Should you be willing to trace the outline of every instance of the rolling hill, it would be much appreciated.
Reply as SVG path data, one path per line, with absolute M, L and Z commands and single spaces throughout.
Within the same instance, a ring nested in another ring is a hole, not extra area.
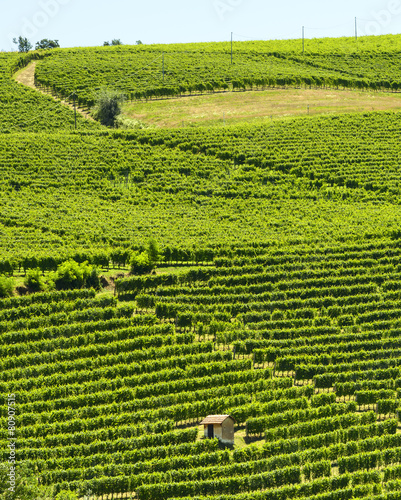
M 299 41 L 237 43 L 233 66 L 227 44 L 64 49 L 41 53 L 1 55 L 0 195 L 0 384 L 3 397 L 0 419 L 1 466 L 0 495 L 6 491 L 10 436 L 16 441 L 16 474 L 29 473 L 36 485 L 54 488 L 45 498 L 67 498 L 67 490 L 88 498 L 137 498 L 141 500 L 287 500 L 398 499 L 401 482 L 401 439 L 399 418 L 401 379 L 400 113 L 388 111 L 298 117 L 217 127 L 157 128 L 127 130 L 109 129 L 81 117 L 75 131 L 73 112 L 52 98 L 17 84 L 11 75 L 35 58 L 37 82 L 66 98 L 74 87 L 82 105 L 90 105 L 96 90 L 104 84 L 118 88 L 137 100 L 202 93 L 207 100 L 213 92 L 256 88 L 288 88 L 323 87 L 391 91 L 398 98 L 400 36 L 362 38 L 355 47 L 350 39 L 308 40 L 306 54 L 300 53 Z M 235 443 L 229 446 L 203 436 L 200 420 L 217 413 L 235 418 Z M 92 280 L 60 282 L 60 272 L 89 266 Z M 134 264 L 150 258 L 152 245 L 159 247 L 151 271 L 140 273 Z M 15 429 L 10 429 L 10 417 L 15 407 Z M 159 72 L 164 53 L 165 75 Z

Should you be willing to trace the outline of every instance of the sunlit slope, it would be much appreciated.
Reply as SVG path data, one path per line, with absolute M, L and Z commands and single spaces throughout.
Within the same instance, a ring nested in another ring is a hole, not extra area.
M 57 292 L 0 300 L 0 385 L 2 393 L 18 395 L 18 455 L 44 484 L 99 495 L 134 491 L 140 500 L 162 500 L 194 498 L 248 500 L 252 499 L 362 498 L 383 492 L 381 499 L 391 500 L 400 487 L 401 435 L 397 432 L 401 378 L 399 240 L 372 238 L 365 242 L 330 245 L 281 244 L 275 241 L 218 249 L 213 262 L 205 255 L 196 269 L 190 253 L 177 271 L 175 257 L 163 250 L 158 274 L 118 281 L 119 299 L 108 294 L 96 298 L 94 291 Z M 235 446 L 224 449 L 214 440 L 204 440 L 198 424 L 207 414 L 231 414 L 236 420 Z M 0 445 L 7 450 L 6 406 L 1 407 Z
M 56 102 L 50 97 L 15 82 L 12 78 L 12 74 L 25 64 L 24 57 L 17 53 L 0 53 L 0 133 L 29 132 L 45 132 L 50 133 L 59 130 L 73 130 L 75 125 L 73 112 L 61 104 Z M 101 128 L 98 124 L 84 119 L 78 115 L 77 124 L 80 129 L 90 129 L 95 130 Z M 30 54 L 25 58 L 29 61 Z
M 400 114 L 387 112 L 300 118 L 260 125 L 137 131 L 89 130 L 99 125 L 81 121 L 77 133 L 72 130 L 74 114 L 51 101 L 10 81 L 20 56 L 2 55 L 5 69 L 0 93 L 3 130 L 0 141 L 0 278 L 13 274 L 20 285 L 27 270 L 39 268 L 47 282 L 57 265 L 70 257 L 94 264 L 108 289 L 53 291 L 0 299 L 0 392 L 17 396 L 17 456 L 43 484 L 79 492 L 78 497 L 132 492 L 138 500 L 289 500 L 398 499 L 401 486 L 400 390 L 401 386 L 401 295 Z M 141 85 L 149 95 L 165 95 L 179 83 L 179 93 L 199 84 L 195 92 L 221 88 L 279 85 L 397 87 L 399 37 L 363 38 L 357 47 L 353 39 L 307 41 L 305 58 L 298 42 L 252 42 L 236 48 L 232 68 L 228 44 L 76 49 L 55 51 L 37 67 L 48 73 L 53 90 L 80 93 L 80 104 L 89 103 L 98 87 L 107 84 L 135 94 Z M 214 439 L 204 439 L 199 422 L 209 414 L 232 414 L 236 421 L 235 445 L 225 448 Z M 128 276 L 131 251 L 144 248 L 152 237 L 160 249 L 156 269 L 152 274 Z M 9 459 L 6 404 L 0 406 L 0 444 L 4 464 Z M 378 84 L 375 63 L 389 57 L 387 78 Z M 131 75 L 148 60 L 153 64 L 136 81 Z M 276 72 L 274 81 L 264 81 L 269 67 Z M 61 62 L 78 72 L 61 71 Z M 160 71 L 164 52 L 165 83 Z
M 165 245 L 201 245 L 205 241 L 215 245 L 270 239 L 341 239 L 368 234 L 392 234 L 398 230 L 400 212 L 399 155 L 398 139 L 400 123 L 399 114 L 378 114 L 313 119 L 299 119 L 266 126 L 231 127 L 218 130 L 160 130 L 137 133 L 117 132 L 39 135 L 8 135 L 0 138 L 1 192 L 1 244 L 3 255 L 17 259 L 32 253 L 57 255 L 93 251 L 109 245 L 127 247 L 152 235 Z
M 93 105 L 96 93 L 102 86 L 120 90 L 131 99 L 162 97 L 185 94 L 209 92 L 228 89 L 259 89 L 272 87 L 295 86 L 398 90 L 401 85 L 401 74 L 398 61 L 401 50 L 401 35 L 388 35 L 380 37 L 363 37 L 356 42 L 354 38 L 323 39 L 306 40 L 304 53 L 302 40 L 237 42 L 233 43 L 233 55 L 231 59 L 231 45 L 227 43 L 123 46 L 111 47 L 98 47 L 57 50 L 37 65 L 36 76 L 40 83 L 65 96 L 76 90 L 81 104 Z
M 401 101 L 399 93 L 392 92 L 368 90 L 360 91 L 350 89 L 316 88 L 294 88 L 265 89 L 255 92 L 218 92 L 207 94 L 187 96 L 183 98 L 165 99 L 157 99 L 128 102 L 123 103 L 121 121 L 137 128 L 142 127 L 183 128 L 196 127 L 224 127 L 228 125 L 253 124 L 263 124 L 274 121 L 297 117 L 314 117 L 328 115 L 381 111 L 401 111 Z

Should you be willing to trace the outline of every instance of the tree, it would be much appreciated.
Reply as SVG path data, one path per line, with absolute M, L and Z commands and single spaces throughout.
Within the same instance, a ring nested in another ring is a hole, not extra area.
M 39 268 L 31 269 L 27 270 L 24 281 L 25 286 L 29 289 L 30 292 L 36 292 L 43 291 L 46 287 L 43 277 Z
M 147 252 L 151 263 L 156 264 L 158 261 L 160 257 L 160 253 L 156 242 L 154 239 L 151 239 L 148 244 L 148 247 Z
M 88 264 L 87 261 L 79 263 L 71 259 L 63 263 L 59 266 L 54 274 L 54 282 L 57 290 L 64 290 L 82 288 L 88 285 L 88 279 L 91 287 L 95 279 L 96 272 L 93 267 Z
M 150 273 L 154 267 L 154 265 L 149 257 L 148 251 L 147 253 L 146 251 L 141 253 L 135 252 L 131 255 L 130 262 L 130 273 L 138 275 Z
M 9 297 L 13 295 L 13 291 L 15 283 L 13 278 L 9 278 L 5 276 L 1 275 L 0 276 L 0 298 Z
M 41 41 L 36 43 L 35 49 L 37 50 L 44 49 L 44 50 L 49 49 L 58 48 L 60 47 L 59 42 L 60 41 L 56 40 L 42 39 Z
M 18 45 L 18 51 L 21 52 L 25 53 L 30 51 L 33 47 L 32 45 L 26 37 L 19 36 L 18 41 L 15 37 L 13 40 L 13 43 L 17 45 Z
M 136 43 L 136 45 L 141 45 L 144 43 L 140 40 L 137 40 Z
M 123 44 L 120 39 L 113 39 L 111 42 L 107 41 L 106 40 L 103 44 L 103 46 L 112 46 L 123 45 Z
M 114 126 L 118 115 L 121 114 L 121 103 L 125 100 L 125 96 L 119 92 L 111 90 L 103 89 L 97 95 L 93 112 L 95 119 L 99 120 L 103 125 L 110 126 Z

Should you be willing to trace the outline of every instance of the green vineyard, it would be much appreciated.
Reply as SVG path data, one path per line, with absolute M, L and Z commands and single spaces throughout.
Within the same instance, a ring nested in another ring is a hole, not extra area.
M 17 84 L 11 77 L 13 73 L 23 67 L 34 58 L 38 57 L 37 53 L 29 54 L 24 57 L 14 53 L 0 53 L 0 66 L 1 70 L 0 79 L 0 91 L 1 113 L 0 134 L 7 134 L 19 132 L 44 132 L 49 133 L 58 130 L 73 130 L 74 126 L 74 115 L 59 104 L 56 104 L 50 97 L 41 95 L 33 90 L 29 89 Z M 78 116 L 79 128 L 100 129 L 96 123 L 89 123 Z
M 133 99 L 282 85 L 307 85 L 397 90 L 401 79 L 398 61 L 401 36 L 363 39 L 309 40 L 303 55 L 298 41 L 237 43 L 232 66 L 228 44 L 212 44 L 73 49 L 41 53 L 1 54 L 0 103 L 0 384 L 2 399 L 0 410 L 0 499 L 27 500 L 22 488 L 29 478 L 42 493 L 30 498 L 103 500 L 122 498 L 144 500 L 295 500 L 399 499 L 401 487 L 401 152 L 399 144 L 401 115 L 390 111 L 278 120 L 271 123 L 208 128 L 112 130 L 80 117 L 74 130 L 74 112 L 48 96 L 17 84 L 11 76 L 35 58 L 37 82 L 64 97 L 77 90 L 81 105 L 91 105 L 96 91 L 104 84 L 123 91 Z M 200 422 L 210 415 L 230 415 L 235 421 L 235 444 L 225 444 L 216 437 L 206 437 Z M 15 441 L 17 494 L 9 496 L 7 474 L 10 461 L 10 435 Z
M 200 498 L 255 498 L 275 498 L 348 498 L 380 494 L 389 499 L 401 480 L 401 437 L 398 431 L 398 395 L 401 390 L 401 347 L 399 343 L 401 299 L 400 249 L 398 240 L 372 239 L 368 242 L 313 248 L 302 245 L 257 247 L 243 246 L 214 258 L 213 262 L 167 274 L 118 280 L 118 296 L 97 297 L 93 290 L 46 293 L 1 301 L 1 387 L 4 394 L 16 393 L 18 404 L 18 458 L 37 470 L 42 482 L 56 485 L 57 490 L 69 489 L 102 494 L 135 491 L 139 499 Z M 249 445 L 231 450 L 219 448 L 217 440 L 199 440 L 198 422 L 207 414 L 230 413 Z M 5 407 L 3 410 L 3 449 L 6 444 Z
M 379 36 L 380 43 L 376 41 L 376 37 L 364 37 L 357 42 L 352 38 L 308 40 L 304 49 L 301 41 L 245 42 L 235 42 L 231 57 L 231 45 L 227 43 L 160 45 L 74 49 L 61 49 L 38 63 L 36 70 L 36 82 L 65 97 L 76 91 L 81 105 L 93 106 L 97 91 L 102 87 L 110 87 L 120 90 L 131 100 L 170 97 L 174 96 L 223 91 L 228 89 L 243 90 L 294 86 L 347 88 L 395 91 L 401 89 L 401 74 L 398 62 L 401 48 L 399 36 Z

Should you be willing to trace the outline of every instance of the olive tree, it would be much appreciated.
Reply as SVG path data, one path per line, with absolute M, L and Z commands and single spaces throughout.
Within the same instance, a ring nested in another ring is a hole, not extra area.
M 117 91 L 105 89 L 103 89 L 96 95 L 95 106 L 93 109 L 93 114 L 94 118 L 100 121 L 103 125 L 110 126 L 115 126 L 116 122 L 116 118 L 121 114 L 121 103 L 125 100 L 125 96 L 121 93 Z

